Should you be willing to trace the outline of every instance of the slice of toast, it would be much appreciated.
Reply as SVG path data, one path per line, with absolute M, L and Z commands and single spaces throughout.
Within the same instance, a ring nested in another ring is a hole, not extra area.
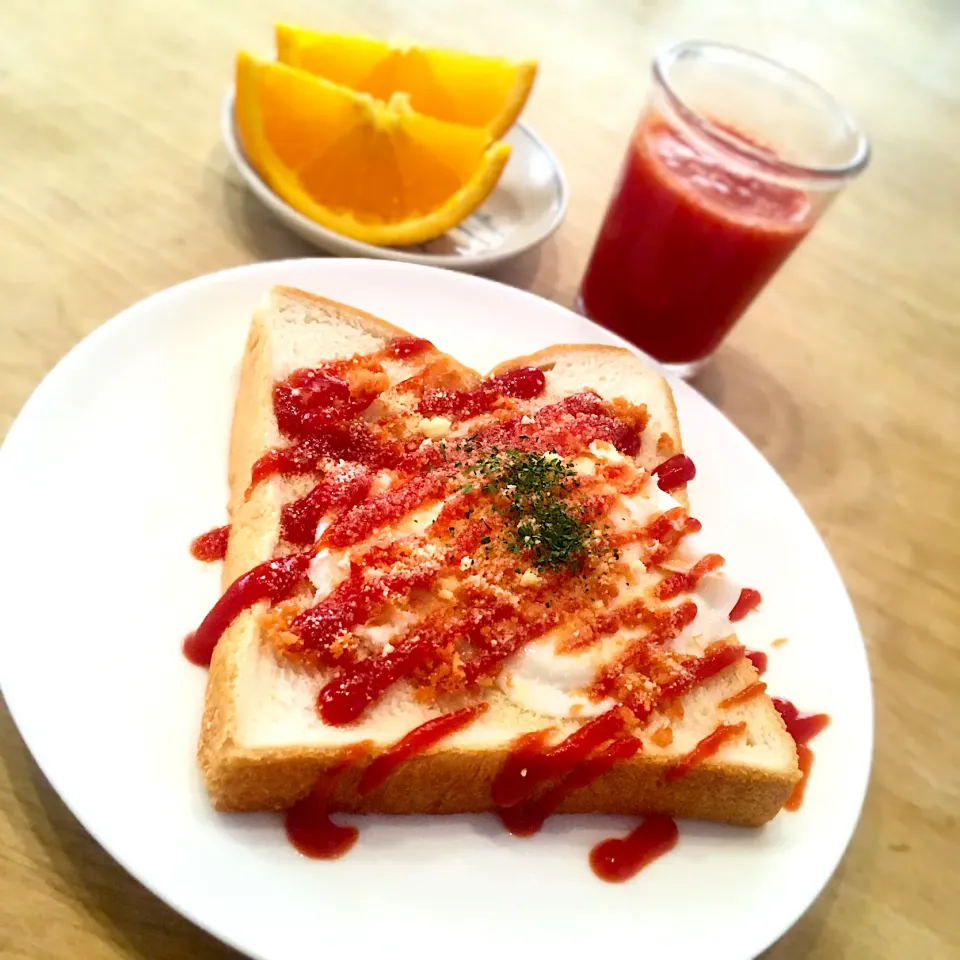
M 216 646 L 211 664 L 198 757 L 215 808 L 239 811 L 285 808 L 307 793 L 322 772 L 340 761 L 345 747 L 361 744 L 369 758 L 377 757 L 422 723 L 483 699 L 490 707 L 470 725 L 399 765 L 379 787 L 362 794 L 357 789 L 363 766 L 358 764 L 337 781 L 332 809 L 394 813 L 454 813 L 492 810 L 492 785 L 521 736 L 550 728 L 547 743 L 558 743 L 585 725 L 587 715 L 544 713 L 516 694 L 512 658 L 492 685 L 452 690 L 429 703 L 410 682 L 395 684 L 353 724 L 330 726 L 317 713 L 318 692 L 338 669 L 286 656 L 271 629 L 266 600 L 238 615 Z M 779 811 L 799 777 L 796 749 L 770 699 L 764 693 L 731 705 L 718 704 L 758 681 L 752 662 L 742 657 L 679 697 L 660 704 L 633 730 L 643 748 L 561 802 L 559 812 L 662 813 L 750 825 L 763 824 Z M 224 587 L 255 566 L 292 549 L 281 537 L 281 508 L 311 489 L 311 478 L 273 475 L 251 485 L 251 467 L 268 451 L 285 443 L 272 407 L 273 385 L 298 369 L 375 353 L 407 332 L 353 308 L 289 288 L 274 288 L 254 316 L 244 358 L 232 435 L 229 466 L 231 531 L 223 574 Z M 627 351 L 607 346 L 557 346 L 498 366 L 491 376 L 533 366 L 545 373 L 545 388 L 527 407 L 532 430 L 538 430 L 537 411 L 587 389 L 627 411 L 647 408 L 639 449 L 632 451 L 632 461 L 649 472 L 683 449 L 670 386 Z M 480 375 L 432 348 L 416 356 L 382 362 L 390 385 L 383 395 L 433 444 L 437 428 L 451 430 L 441 444 L 464 445 L 464 433 L 444 417 L 424 417 L 403 407 L 405 383 L 428 374 L 446 390 L 471 390 L 480 383 Z M 744 724 L 743 729 L 679 778 L 670 771 L 720 725 Z M 362 415 L 369 419 L 385 414 L 379 399 Z M 597 457 L 623 457 L 601 444 Z M 671 495 L 685 506 L 685 492 L 680 488 Z M 302 602 L 323 600 L 323 588 Z

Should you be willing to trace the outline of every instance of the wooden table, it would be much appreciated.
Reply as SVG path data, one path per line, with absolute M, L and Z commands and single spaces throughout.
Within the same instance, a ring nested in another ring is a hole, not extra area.
M 541 59 L 542 71 L 526 117 L 553 148 L 569 176 L 572 199 L 566 223 L 545 247 L 496 272 L 495 277 L 570 305 L 643 91 L 651 52 L 666 41 L 701 35 L 757 47 L 812 74 L 846 101 L 871 134 L 876 158 L 750 312 L 698 385 L 760 447 L 800 498 L 829 544 L 852 593 L 869 647 L 877 704 L 877 745 L 872 782 L 861 825 L 837 874 L 807 915 L 766 956 L 773 958 L 934 958 L 960 955 L 960 914 L 955 901 L 960 815 L 960 561 L 960 185 L 955 149 L 960 136 L 960 16 L 949 0 L 860 0 L 777 3 L 695 0 L 417 2 L 376 0 L 359 3 L 159 0 L 5 0 L 0 12 L 0 430 L 4 432 L 37 382 L 74 343 L 121 308 L 155 291 L 206 272 L 262 259 L 312 255 L 314 251 L 278 225 L 240 185 L 218 140 L 217 115 L 237 47 L 267 50 L 273 18 Z M 0 956 L 13 958 L 236 957 L 153 897 L 100 850 L 47 785 L 0 706 Z

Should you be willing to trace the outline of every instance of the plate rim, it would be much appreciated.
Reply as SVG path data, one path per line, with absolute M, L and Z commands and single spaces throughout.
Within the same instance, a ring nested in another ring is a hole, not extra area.
M 521 255 L 541 245 L 559 229 L 568 211 L 570 192 L 565 174 L 555 155 L 540 136 L 528 125 L 518 120 L 515 124 L 547 159 L 556 177 L 558 185 L 556 211 L 543 230 L 519 245 L 473 254 L 433 254 L 410 252 L 401 247 L 380 247 L 348 237 L 317 223 L 296 210 L 267 184 L 249 161 L 237 131 L 235 115 L 235 87 L 230 87 L 221 101 L 220 116 L 221 138 L 233 165 L 257 200 L 280 222 L 287 216 L 299 225 L 297 233 L 304 240 L 329 254 L 343 259 L 360 258 L 378 259 L 471 272 L 489 268 Z M 318 239 L 310 239 L 308 233 L 329 240 L 329 247 Z M 336 253 L 335 246 L 344 249 L 347 253 Z M 284 224 L 286 229 L 295 229 Z
M 875 739 L 875 711 L 871 671 L 866 643 L 850 594 L 831 553 L 805 508 L 767 458 L 718 407 L 683 381 L 671 381 L 674 387 L 693 394 L 735 431 L 754 457 L 763 462 L 776 482 L 790 496 L 814 538 L 831 575 L 841 588 L 843 611 L 859 642 L 856 653 L 862 667 L 863 716 L 859 720 L 867 741 L 856 757 L 860 776 L 852 785 L 856 802 L 849 806 L 849 822 L 843 829 L 845 839 L 818 872 L 817 889 L 799 900 L 793 910 L 785 911 L 778 930 L 758 946 L 758 953 L 773 944 L 803 916 L 826 886 L 849 847 L 861 817 L 872 770 Z M 232 278 L 250 274 L 265 274 L 312 262 L 328 265 L 346 263 L 365 264 L 365 268 L 436 273 L 436 267 L 406 264 L 384 267 L 389 261 L 373 261 L 363 258 L 332 259 L 307 257 L 242 265 L 195 277 L 146 296 L 110 317 L 74 345 L 47 373 L 22 406 L 0 447 L 0 492 L 5 486 L 8 461 L 19 455 L 20 436 L 31 422 L 29 412 L 65 372 L 83 364 L 87 354 L 103 340 L 135 324 L 140 311 L 149 302 L 161 304 L 189 294 L 191 288 L 213 283 L 229 283 Z M 270 960 L 270 954 L 251 951 L 250 946 L 233 938 L 228 932 L 205 921 L 189 902 L 182 900 L 176 891 L 158 890 L 140 865 L 130 866 L 121 845 L 105 840 L 67 800 L 59 787 L 61 776 L 49 773 L 49 754 L 42 759 L 35 750 L 35 739 L 24 730 L 16 709 L 17 695 L 12 700 L 3 680 L 7 675 L 6 643 L 0 643 L 0 684 L 13 724 L 34 761 L 66 807 L 103 850 L 139 883 L 195 925 L 236 949 L 260 960 Z M 557 303 L 518 288 L 506 287 L 507 295 L 544 301 L 560 311 L 573 312 Z M 472 277 L 466 282 L 492 285 L 503 292 L 504 285 L 483 277 Z M 638 352 L 620 337 L 613 337 L 634 352 Z

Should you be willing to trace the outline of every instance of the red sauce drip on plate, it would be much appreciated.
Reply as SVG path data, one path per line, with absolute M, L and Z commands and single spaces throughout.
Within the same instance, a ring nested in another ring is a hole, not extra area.
M 749 613 L 758 607 L 762 600 L 762 596 L 760 592 L 752 588 L 743 588 L 736 602 L 729 615 L 729 619 L 733 622 L 737 622 L 741 620 Z
M 507 830 L 515 836 L 530 836 L 539 831 L 547 818 L 555 813 L 564 800 L 573 792 L 589 785 L 609 771 L 616 763 L 633 757 L 641 748 L 641 741 L 635 737 L 629 736 L 621 739 L 615 739 L 587 758 L 580 761 L 557 783 L 540 796 L 498 809 L 498 814 Z
M 813 762 L 814 754 L 808 745 L 808 741 L 823 731 L 830 721 L 828 714 L 802 714 L 791 701 L 774 696 L 773 703 L 784 722 L 788 732 L 794 740 L 796 745 L 801 778 L 795 786 L 785 805 L 785 810 L 796 811 L 801 807 Z
M 329 801 L 336 783 L 354 761 L 349 759 L 338 763 L 323 773 L 309 793 L 289 809 L 285 816 L 285 828 L 288 839 L 301 854 L 316 859 L 335 859 L 341 857 L 352 848 L 358 837 L 358 829 L 354 826 L 338 825 L 331 820 L 328 810 Z
M 418 411 L 425 416 L 449 415 L 459 419 L 468 419 L 491 410 L 501 398 L 531 399 L 540 395 L 545 388 L 546 378 L 541 370 L 531 367 L 524 367 L 488 379 L 472 390 L 428 390 L 419 403 Z
M 671 850 L 677 843 L 679 832 L 676 824 L 672 818 L 660 815 L 648 817 L 625 838 L 611 838 L 595 846 L 590 853 L 590 864 L 597 877 L 608 882 L 623 882 L 630 879 L 653 861 Z
M 724 743 L 746 731 L 746 722 L 740 722 L 735 724 L 721 724 L 709 734 L 698 742 L 695 747 L 665 772 L 665 780 L 670 781 L 680 779 L 689 773 L 694 767 L 715 754 Z
M 696 475 L 696 469 L 692 460 L 686 454 L 677 454 L 658 465 L 652 472 L 658 477 L 657 485 L 662 490 L 668 492 L 678 488 L 693 480 Z
M 190 551 L 193 557 L 204 562 L 211 562 L 224 559 L 229 539 L 230 525 L 229 524 L 211 530 L 197 537 L 191 542 Z
M 489 708 L 487 702 L 482 702 L 430 720 L 412 730 L 393 746 L 372 761 L 361 777 L 358 788 L 359 794 L 365 794 L 380 786 L 386 780 L 396 767 L 406 760 L 426 750 L 450 735 L 466 727 Z
M 780 714 L 791 737 L 799 744 L 806 744 L 811 739 L 824 730 L 830 721 L 830 717 L 826 714 L 801 713 L 791 701 L 778 697 L 773 697 L 773 704 Z
M 787 811 L 794 812 L 800 809 L 802 805 L 814 757 L 813 751 L 805 744 L 797 744 L 798 763 L 801 774 L 800 780 L 795 784 L 794 788 L 784 806 Z
M 753 665 L 760 676 L 764 674 L 768 667 L 768 655 L 762 651 L 750 650 L 746 652 L 746 657 Z
M 183 651 L 188 660 L 197 665 L 208 666 L 217 643 L 229 625 L 243 610 L 262 600 L 267 600 L 276 603 L 288 596 L 305 577 L 311 558 L 311 553 L 297 553 L 266 561 L 244 574 L 231 584 L 207 615 L 195 632 L 189 635 L 183 644 Z

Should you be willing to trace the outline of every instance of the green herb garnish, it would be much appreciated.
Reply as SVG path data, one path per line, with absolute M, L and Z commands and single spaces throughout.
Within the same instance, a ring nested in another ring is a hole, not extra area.
M 466 469 L 483 480 L 482 491 L 497 498 L 492 508 L 508 520 L 508 533 L 503 543 L 510 553 L 526 553 L 537 568 L 552 570 L 581 568 L 594 533 L 591 524 L 583 519 L 582 509 L 572 501 L 571 493 L 578 484 L 572 464 L 557 455 L 526 452 L 511 448 L 501 451 L 494 446 L 489 453 Z

